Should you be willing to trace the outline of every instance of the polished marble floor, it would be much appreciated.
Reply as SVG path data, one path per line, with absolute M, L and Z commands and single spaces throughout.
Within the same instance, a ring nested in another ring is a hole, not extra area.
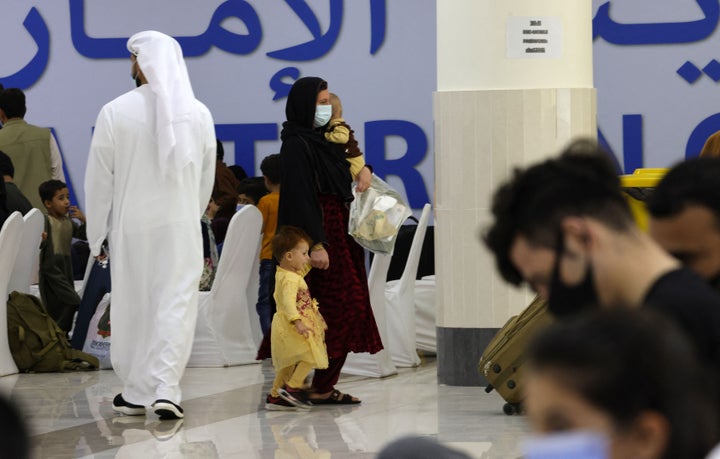
M 153 414 L 143 417 L 116 416 L 111 410 L 111 401 L 120 388 L 119 380 L 112 371 L 56 374 L 23 374 L 0 378 L 0 388 L 18 404 L 31 429 L 34 458 L 310 458 L 373 458 L 387 442 L 407 434 L 416 434 L 433 438 L 482 459 L 515 458 L 520 456 L 518 441 L 528 432 L 524 417 L 507 417 L 501 412 L 502 400 L 495 394 L 485 394 L 482 388 L 452 387 L 437 384 L 435 360 L 428 359 L 418 368 L 400 370 L 398 375 L 382 379 L 343 376 L 337 388 L 363 399 L 361 406 L 319 406 L 308 412 L 269 412 L 264 409 L 264 397 L 270 385 L 273 372 L 269 363 L 228 368 L 188 369 L 182 382 L 186 418 L 182 424 L 160 420 Z

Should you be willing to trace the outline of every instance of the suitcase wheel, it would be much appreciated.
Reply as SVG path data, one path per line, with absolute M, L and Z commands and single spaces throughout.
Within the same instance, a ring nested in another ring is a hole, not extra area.
M 521 407 L 519 403 L 505 403 L 503 406 L 503 411 L 506 415 L 510 416 L 518 414 L 521 414 Z

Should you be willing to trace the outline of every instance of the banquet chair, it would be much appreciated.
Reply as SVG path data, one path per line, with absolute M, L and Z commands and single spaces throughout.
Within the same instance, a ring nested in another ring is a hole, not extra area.
M 420 358 L 416 349 L 416 323 L 415 300 L 414 296 L 417 271 L 423 242 L 431 211 L 431 206 L 428 202 L 424 207 L 415 232 L 403 273 L 400 279 L 387 282 L 385 289 L 387 330 L 388 340 L 387 344 L 393 361 L 397 367 L 412 367 L 420 365 Z
M 375 254 L 368 277 L 368 283 L 371 305 L 384 349 L 375 354 L 363 353 L 349 353 L 341 372 L 348 374 L 371 377 L 383 377 L 396 374 L 397 370 L 393 362 L 387 347 L 388 340 L 387 336 L 385 294 L 385 282 L 392 255 L 382 254 Z
M 7 301 L 9 293 L 8 289 L 10 280 L 16 257 L 20 247 L 24 223 L 21 212 L 13 212 L 7 219 L 0 230 L 0 264 L 0 298 L 3 298 L 0 302 L 0 376 L 4 376 L 18 373 L 18 369 L 11 354 L 9 346 L 7 326 Z
M 232 217 L 227 232 L 222 255 L 219 261 L 214 281 L 210 291 L 199 293 L 198 315 L 193 346 L 187 367 L 223 367 L 242 364 L 259 363 L 255 358 L 261 337 L 259 321 L 255 308 L 258 286 L 259 253 L 261 241 L 262 215 L 255 206 L 244 206 Z
M 15 259 L 14 267 L 9 281 L 8 292 L 17 291 L 21 293 L 29 294 L 33 277 L 37 277 L 39 266 L 40 245 L 42 240 L 42 233 L 44 229 L 44 217 L 42 213 L 39 209 L 33 208 L 23 217 L 23 228 L 18 253 Z

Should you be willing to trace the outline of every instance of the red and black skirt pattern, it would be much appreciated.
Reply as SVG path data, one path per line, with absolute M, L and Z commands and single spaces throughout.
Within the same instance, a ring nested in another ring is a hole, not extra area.
M 363 250 L 348 233 L 349 209 L 339 196 L 320 194 L 319 198 L 324 216 L 323 225 L 327 240 L 326 250 L 328 251 L 330 266 L 328 270 L 312 269 L 305 279 L 312 297 L 317 299 L 321 313 L 328 326 L 325 337 L 329 358 L 339 358 L 350 352 L 364 352 L 375 353 L 383 349 L 382 343 L 370 303 Z

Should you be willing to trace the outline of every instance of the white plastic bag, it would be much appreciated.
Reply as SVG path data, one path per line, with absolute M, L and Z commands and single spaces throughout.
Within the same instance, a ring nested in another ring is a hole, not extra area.
M 373 174 L 371 180 L 370 186 L 365 192 L 359 193 L 353 188 L 354 199 L 350 206 L 348 232 L 360 245 L 378 254 L 392 254 L 399 228 L 412 213 L 410 208 L 398 192 L 393 189 L 385 182 Z
M 93 316 L 89 324 L 87 335 L 83 348 L 83 352 L 85 352 L 96 357 L 100 362 L 100 369 L 112 369 L 110 350 L 111 342 L 109 316 L 110 310 L 110 294 L 106 294 L 99 303 Z

